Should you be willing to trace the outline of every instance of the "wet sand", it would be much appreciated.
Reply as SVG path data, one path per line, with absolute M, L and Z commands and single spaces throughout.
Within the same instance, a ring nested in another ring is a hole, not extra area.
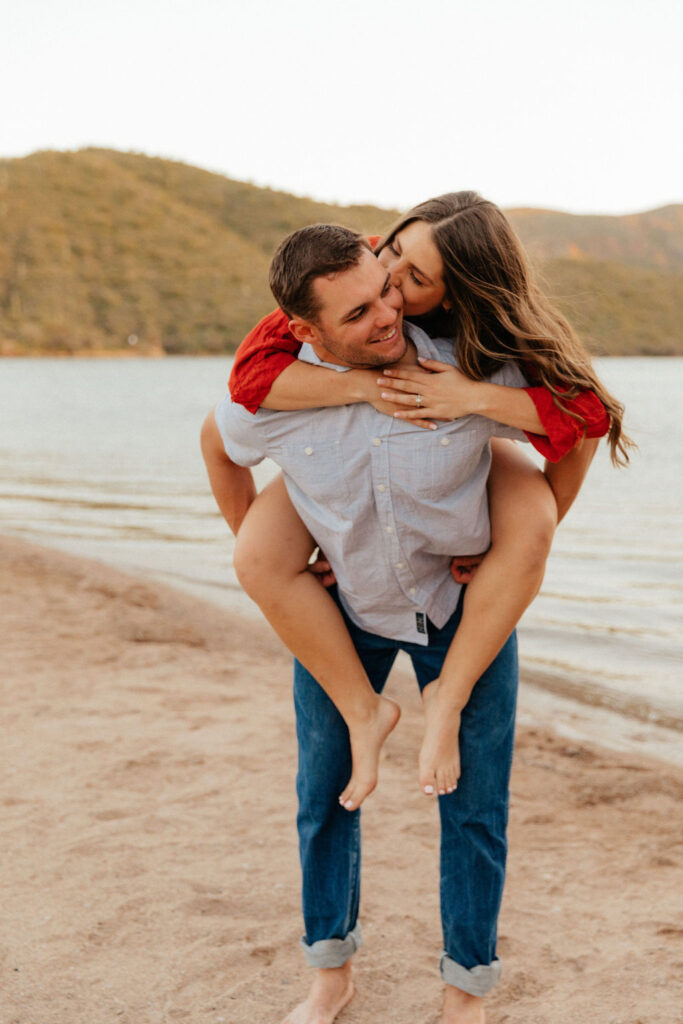
M 94 563 L 0 537 L 0 572 L 3 751 L 0 781 L 3 863 L 0 885 L 1 1024 L 276 1024 L 303 992 L 310 978 L 297 946 L 300 930 L 294 787 L 295 758 L 289 658 L 267 626 Z M 489 1024 L 657 1024 L 679 1020 L 683 996 L 681 769 L 660 759 L 602 748 L 571 736 L 571 725 L 525 693 L 513 777 L 509 873 L 500 929 L 504 979 L 489 1000 Z M 436 965 L 440 945 L 436 806 L 417 791 L 415 765 L 420 739 L 420 710 L 414 683 L 402 669 L 388 685 L 405 710 L 382 763 L 380 787 L 366 803 L 362 917 L 366 942 L 356 959 L 357 994 L 339 1024 L 434 1024 L 441 990 Z

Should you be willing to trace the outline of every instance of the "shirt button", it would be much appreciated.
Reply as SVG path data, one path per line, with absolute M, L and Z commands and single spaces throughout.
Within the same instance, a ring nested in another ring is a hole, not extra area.
M 409 594 L 413 596 L 416 592 L 416 588 L 415 587 L 411 587 L 409 590 Z
M 383 493 L 387 490 L 386 489 L 385 485 L 381 484 L 379 485 L 378 486 L 378 491 L 382 493 Z
M 380 438 L 379 437 L 375 437 L 372 442 L 373 446 L 380 446 L 382 442 Z
M 314 450 L 312 447 L 308 446 L 304 449 L 305 453 L 305 454 L 309 456 L 313 454 Z
M 442 446 L 446 446 L 450 444 L 450 438 L 447 437 L 443 437 L 440 442 Z
M 391 526 L 387 526 L 386 528 L 386 532 L 390 534 L 391 534 L 394 532 L 392 527 Z
M 404 568 L 404 563 L 402 562 L 400 562 L 396 564 L 396 568 L 400 570 Z

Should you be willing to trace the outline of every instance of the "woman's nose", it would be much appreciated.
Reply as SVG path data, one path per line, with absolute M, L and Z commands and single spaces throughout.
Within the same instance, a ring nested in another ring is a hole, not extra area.
M 399 287 L 401 286 L 403 270 L 401 259 L 396 259 L 389 268 L 390 278 L 392 285 Z

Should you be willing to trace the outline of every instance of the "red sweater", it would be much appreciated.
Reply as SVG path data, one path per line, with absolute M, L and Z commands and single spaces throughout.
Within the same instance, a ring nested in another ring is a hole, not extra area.
M 264 317 L 239 345 L 229 382 L 229 388 L 233 401 L 242 405 L 251 412 L 255 412 L 268 394 L 274 381 L 285 368 L 295 361 L 301 346 L 288 331 L 288 317 L 279 309 Z M 548 432 L 547 436 L 524 431 L 531 444 L 550 462 L 557 462 L 576 446 L 585 436 L 590 438 L 601 437 L 607 433 L 610 423 L 608 415 L 600 399 L 592 391 L 585 391 L 566 402 L 568 408 L 577 413 L 585 420 L 585 427 L 566 412 L 557 407 L 550 392 L 545 387 L 531 386 L 524 389 L 531 396 L 541 421 Z

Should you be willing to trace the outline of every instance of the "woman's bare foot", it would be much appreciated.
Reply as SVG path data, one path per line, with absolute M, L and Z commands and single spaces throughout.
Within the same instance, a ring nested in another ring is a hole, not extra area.
M 453 986 L 446 985 L 444 996 L 441 1024 L 485 1024 L 486 1018 L 483 1001 L 480 997 L 472 996 Z
M 399 706 L 389 698 L 379 697 L 375 715 L 365 721 L 349 727 L 352 759 L 352 775 L 339 798 L 340 804 L 347 810 L 351 811 L 357 809 L 365 798 L 373 791 L 377 783 L 379 759 L 381 749 L 386 739 L 398 722 L 401 712 Z
M 446 707 L 439 700 L 439 681 L 435 680 L 424 688 L 422 695 L 425 717 L 425 733 L 419 757 L 419 783 L 424 793 L 431 794 L 445 795 L 455 791 L 460 772 L 459 741 L 460 713 L 452 708 Z
M 349 960 L 341 968 L 318 969 L 307 999 L 298 1005 L 287 1015 L 282 1024 L 331 1024 L 351 999 L 354 993 L 353 983 L 351 977 L 351 964 Z

